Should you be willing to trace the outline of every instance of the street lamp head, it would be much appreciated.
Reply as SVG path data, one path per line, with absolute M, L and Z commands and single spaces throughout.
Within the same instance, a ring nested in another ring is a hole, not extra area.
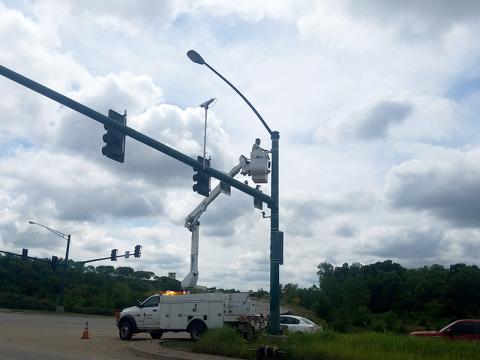
M 36 224 L 32 221 L 28 221 L 29 224 Z
M 205 64 L 205 62 L 203 58 L 194 50 L 189 50 L 187 53 L 188 58 L 192 61 L 198 64 L 203 65 Z
M 212 98 L 199 105 L 201 107 L 207 109 L 209 108 L 211 104 L 216 102 L 216 98 Z

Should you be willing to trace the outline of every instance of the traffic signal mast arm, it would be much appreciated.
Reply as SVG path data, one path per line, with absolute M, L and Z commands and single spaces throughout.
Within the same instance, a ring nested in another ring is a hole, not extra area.
M 6 251 L 0 251 L 0 253 L 2 253 L 13 256 L 21 257 L 25 259 L 30 259 L 42 262 L 48 263 L 52 262 L 49 260 L 45 260 L 47 259 L 33 257 L 26 255 L 14 253 Z M 28 255 L 28 252 L 27 253 Z
M 8 255 L 21 257 L 24 261 L 28 260 L 29 259 L 37 261 L 44 262 L 50 264 L 53 271 L 55 271 L 59 264 L 61 260 L 56 256 L 52 256 L 51 260 L 47 260 L 46 258 L 39 258 L 28 256 L 28 249 L 22 249 L 22 254 L 18 254 L 10 252 L 4 251 L 0 251 L 0 253 L 3 253 Z M 65 268 L 66 264 L 66 263 L 64 259 L 63 258 L 64 263 L 63 265 Z
M 191 288 L 196 286 L 198 279 L 198 263 L 199 241 L 199 220 L 202 214 L 206 211 L 208 206 L 219 196 L 222 191 L 220 182 L 201 203 L 186 217 L 184 226 L 192 233 L 191 238 L 190 273 L 182 280 L 181 284 L 182 288 Z M 240 163 L 232 168 L 228 174 L 232 178 L 238 174 L 241 170 L 245 170 L 247 163 L 247 159 L 242 155 L 240 158 Z
M 241 191 L 266 203 L 271 205 L 275 202 L 271 197 L 232 178 L 222 172 L 210 167 L 203 168 L 203 164 L 192 158 L 158 141 L 116 121 L 96 111 L 38 83 L 5 67 L 0 64 L 0 75 L 1 75 L 49 98 L 84 115 L 105 125 L 105 126 L 113 129 L 161 152 L 193 168 L 202 168 L 202 171 L 219 180 Z
M 107 256 L 109 257 L 106 257 L 94 259 L 83 261 L 79 261 L 76 263 L 83 264 L 104 260 L 111 260 L 111 256 Z M 116 258 L 125 257 L 125 255 L 116 255 Z

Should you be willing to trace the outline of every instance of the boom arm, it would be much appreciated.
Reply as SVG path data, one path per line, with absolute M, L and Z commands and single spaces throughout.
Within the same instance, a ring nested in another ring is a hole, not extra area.
M 198 221 L 201 216 L 206 210 L 208 206 L 216 199 L 221 192 L 219 183 L 202 202 L 186 217 L 185 222 L 185 227 L 191 231 L 193 227 Z M 247 162 L 244 156 L 240 156 L 240 163 L 232 168 L 228 174 L 230 177 L 234 177 L 239 173 L 242 168 L 245 168 Z
M 199 238 L 199 220 L 202 214 L 206 211 L 208 206 L 219 196 L 222 190 L 219 183 L 210 193 L 185 219 L 185 227 L 192 233 L 191 238 L 190 273 L 182 280 L 181 284 L 182 288 L 190 288 L 196 286 L 198 278 L 198 260 Z M 235 177 L 240 171 L 244 172 L 248 164 L 248 160 L 242 155 L 239 160 L 239 164 L 233 167 L 228 174 L 231 177 Z

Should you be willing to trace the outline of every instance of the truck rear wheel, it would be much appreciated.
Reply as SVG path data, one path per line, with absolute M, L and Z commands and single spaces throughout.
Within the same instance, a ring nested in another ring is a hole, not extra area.
M 190 331 L 190 335 L 192 339 L 192 340 L 197 341 L 201 336 L 207 329 L 206 325 L 202 322 L 196 322 L 191 326 Z
M 121 323 L 119 327 L 119 335 L 122 340 L 130 340 L 133 334 L 133 327 L 130 321 L 125 321 Z

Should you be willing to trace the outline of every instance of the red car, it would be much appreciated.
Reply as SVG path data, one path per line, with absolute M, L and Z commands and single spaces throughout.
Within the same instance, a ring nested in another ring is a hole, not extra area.
M 469 340 L 480 341 L 480 319 L 461 319 L 463 320 L 458 320 L 448 325 L 439 331 L 417 331 L 410 333 L 410 335 L 417 336 L 440 337 L 453 340 Z

